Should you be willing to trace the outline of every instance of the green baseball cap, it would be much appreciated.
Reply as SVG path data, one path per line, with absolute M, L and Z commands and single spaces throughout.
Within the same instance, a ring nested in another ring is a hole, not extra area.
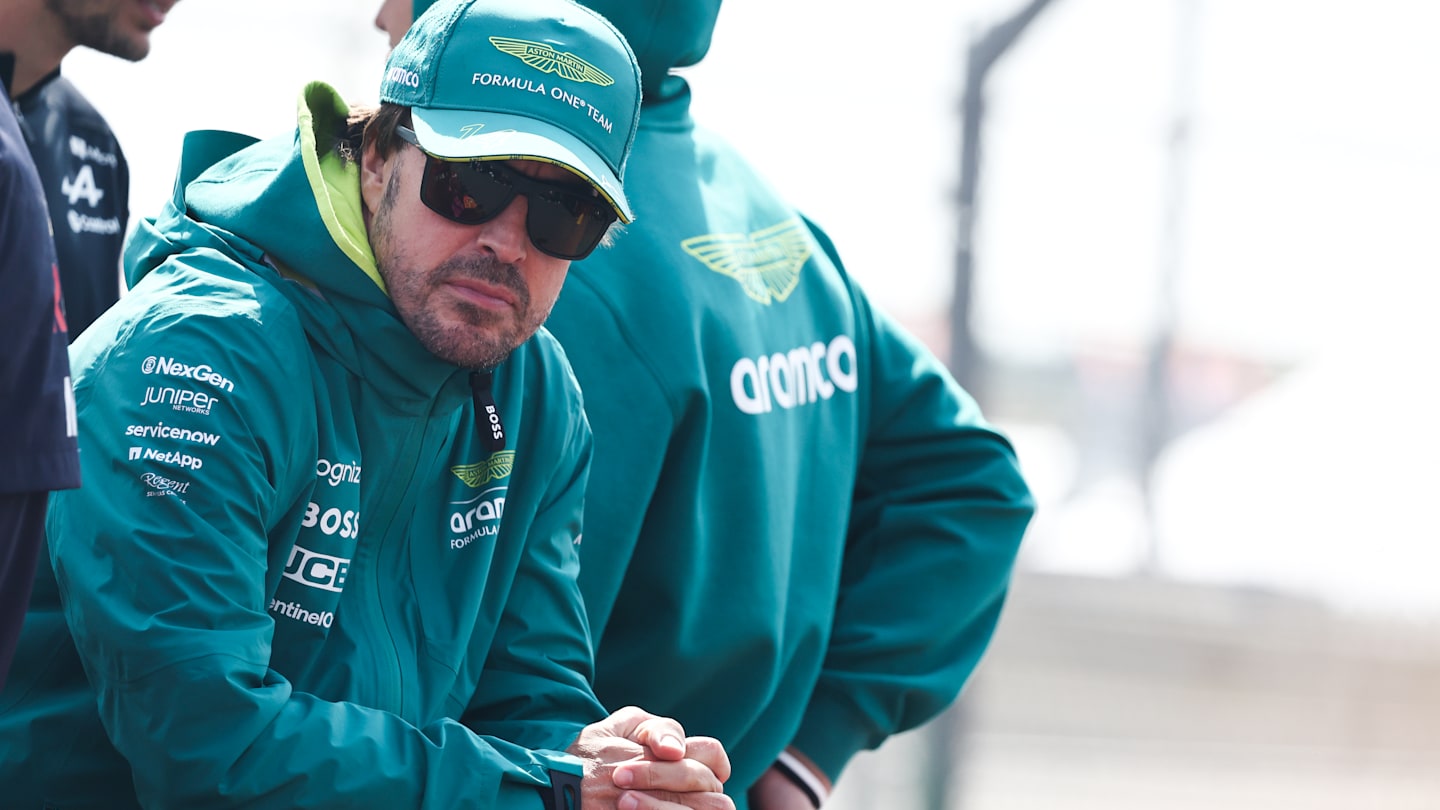
M 620 181 L 638 128 L 641 88 L 639 66 L 627 42 L 605 18 L 569 0 L 439 0 L 418 17 L 388 57 L 379 99 L 410 107 L 417 139 L 424 150 L 440 157 L 490 160 L 529 159 L 559 164 L 587 178 L 612 205 L 623 223 L 634 219 Z

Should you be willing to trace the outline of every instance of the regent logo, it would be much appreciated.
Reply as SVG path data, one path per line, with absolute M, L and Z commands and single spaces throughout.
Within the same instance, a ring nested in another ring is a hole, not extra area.
M 819 342 L 780 353 L 753 359 L 743 358 L 733 366 L 730 380 L 733 399 L 739 409 L 746 414 L 763 414 L 778 408 L 786 410 L 832 398 L 837 390 L 852 393 L 858 389 L 858 376 L 856 348 L 851 338 L 841 334 L 828 344 Z
M 505 37 L 493 36 L 488 39 L 499 50 L 519 59 L 529 66 L 545 73 L 553 73 L 572 81 L 590 83 L 602 86 L 614 85 L 614 79 L 595 66 L 573 54 L 558 51 L 547 44 Z
M 154 473 L 146 473 L 140 477 L 142 481 L 152 491 L 146 492 L 147 496 L 183 495 L 187 493 L 191 482 L 182 482 Z
M 139 404 L 143 407 L 154 404 L 169 405 L 173 410 L 204 415 L 208 415 L 217 401 L 216 397 L 200 392 L 170 387 L 153 387 L 148 387 Z
M 505 451 L 494 454 L 486 461 L 473 464 L 457 465 L 449 470 L 468 487 L 477 488 L 492 481 L 503 479 L 509 476 L 513 468 L 515 451 Z
M 161 422 L 154 425 L 128 425 L 123 435 L 140 438 L 152 438 L 169 439 L 213 446 L 217 444 L 221 437 L 217 434 L 168 426 Z
M 786 300 L 798 284 L 802 267 L 812 254 L 812 243 L 801 221 L 796 218 L 749 234 L 714 234 L 692 237 L 681 242 L 681 247 L 711 270 L 735 279 L 749 297 L 765 305 Z
M 342 464 L 322 458 L 317 460 L 316 471 L 317 477 L 324 479 L 333 487 L 346 483 L 359 484 L 361 479 L 361 465 L 357 462 Z
M 212 385 L 226 392 L 233 392 L 235 387 L 232 381 L 217 373 L 207 364 L 191 366 L 180 363 L 170 358 L 151 356 L 142 361 L 141 370 L 145 375 L 158 374 L 164 376 L 190 379 Z
M 386 75 L 386 81 L 393 82 L 405 86 L 417 89 L 420 85 L 420 77 L 418 73 L 413 71 L 408 70 L 402 67 L 397 66 L 391 68 Z
M 335 592 L 342 592 L 351 560 L 323 554 L 294 545 L 283 573 L 284 577 L 308 587 Z
M 323 511 L 320 505 L 313 501 L 308 504 L 301 526 L 305 528 L 317 527 L 323 534 L 348 539 L 358 536 L 360 521 L 358 511 L 330 508 Z
M 474 542 L 483 538 L 494 538 L 497 534 L 503 514 L 508 487 L 500 486 L 484 490 L 474 498 L 463 501 L 452 502 L 452 506 L 460 507 L 459 511 L 453 511 L 450 520 L 450 528 L 453 534 L 450 543 L 452 549 L 462 549 Z

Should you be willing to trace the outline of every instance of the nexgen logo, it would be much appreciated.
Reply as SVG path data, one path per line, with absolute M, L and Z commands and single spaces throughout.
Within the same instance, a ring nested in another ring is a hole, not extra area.
M 342 592 L 351 560 L 317 553 L 296 545 L 292 549 L 290 557 L 283 573 L 284 577 L 300 583 L 305 586 L 334 592 Z

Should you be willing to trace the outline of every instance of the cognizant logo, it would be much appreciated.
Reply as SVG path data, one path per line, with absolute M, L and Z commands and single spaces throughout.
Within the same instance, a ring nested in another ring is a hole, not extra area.
M 746 414 L 763 414 L 778 408 L 787 410 L 832 398 L 837 390 L 852 393 L 858 389 L 858 374 L 855 345 L 848 335 L 839 335 L 828 344 L 817 342 L 788 351 L 755 358 L 743 358 L 733 366 L 730 379 L 732 396 L 737 407 Z
M 360 483 L 362 468 L 358 462 L 340 463 L 322 458 L 317 460 L 316 473 L 317 477 L 328 481 L 329 485 L 333 487 L 345 483 Z

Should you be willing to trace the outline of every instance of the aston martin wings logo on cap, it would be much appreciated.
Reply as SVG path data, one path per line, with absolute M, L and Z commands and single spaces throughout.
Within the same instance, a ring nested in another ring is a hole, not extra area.
M 515 451 L 506 451 L 496 453 L 483 462 L 455 466 L 451 468 L 451 472 L 470 488 L 477 488 L 491 481 L 507 478 L 512 473 Z
M 554 73 L 570 80 L 606 86 L 614 85 L 614 79 L 600 69 L 575 55 L 561 52 L 546 44 L 506 37 L 492 36 L 488 39 L 498 49 L 521 60 L 531 67 L 546 73 Z
M 791 219 L 777 225 L 748 234 L 723 234 L 696 236 L 682 241 L 682 248 L 715 272 L 734 278 L 751 298 L 766 305 L 785 300 L 798 284 L 801 268 L 811 255 L 811 243 L 800 219 Z

